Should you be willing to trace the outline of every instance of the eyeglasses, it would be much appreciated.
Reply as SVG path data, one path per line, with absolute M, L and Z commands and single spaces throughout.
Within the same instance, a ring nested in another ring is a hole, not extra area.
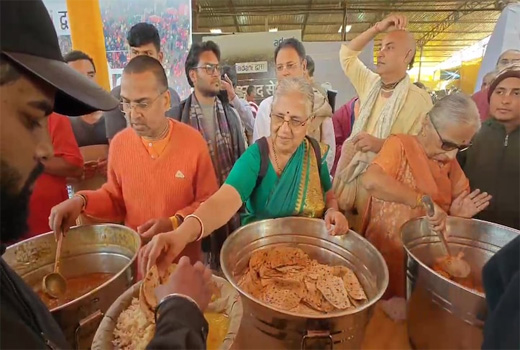
M 217 71 L 219 72 L 219 76 L 220 75 L 222 71 L 222 67 L 220 65 L 216 64 L 211 64 L 210 63 L 197 67 L 193 68 L 196 69 L 204 69 L 205 71 L 208 75 L 212 75 Z
M 430 116 L 426 115 L 429 117 L 431 125 L 436 132 L 438 136 L 441 141 L 442 142 L 441 147 L 444 151 L 451 151 L 456 149 L 460 152 L 464 151 L 471 147 L 472 143 L 470 143 L 467 145 L 459 145 L 449 141 L 444 140 L 440 133 L 439 133 L 438 129 L 433 122 Z
M 289 71 L 293 71 L 299 67 L 299 64 L 294 62 L 290 62 L 286 64 L 280 64 L 276 65 L 276 69 L 278 72 L 282 72 L 285 68 Z
M 121 111 L 126 114 L 130 112 L 131 109 L 134 109 L 136 111 L 144 111 L 151 107 L 158 99 L 163 94 L 168 90 L 164 90 L 166 91 L 161 92 L 157 97 L 150 101 L 144 102 L 125 102 L 121 101 L 119 106 Z
M 271 118 L 274 125 L 276 126 L 280 126 L 280 127 L 286 122 L 287 122 L 290 128 L 295 128 L 304 126 L 308 121 L 310 118 L 305 119 L 304 121 L 294 118 L 284 116 L 276 115 L 271 114 Z

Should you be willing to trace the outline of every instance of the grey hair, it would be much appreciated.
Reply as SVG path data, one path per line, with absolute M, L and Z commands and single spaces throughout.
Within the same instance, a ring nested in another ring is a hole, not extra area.
M 497 61 L 497 66 L 498 64 L 503 57 L 504 56 L 507 54 L 514 53 L 520 54 L 520 50 L 516 49 L 509 49 L 507 50 L 503 52 L 502 52 Z
M 481 125 L 480 117 L 478 109 L 474 101 L 468 95 L 459 92 L 459 93 L 450 94 L 439 100 L 428 113 L 433 123 L 440 128 L 457 125 L 468 125 L 473 126 L 478 130 Z
M 309 108 L 309 115 L 312 115 L 314 107 L 314 92 L 312 86 L 305 78 L 299 77 L 289 77 L 280 81 L 277 86 L 275 92 L 273 96 L 273 105 L 277 103 L 277 101 L 280 96 L 284 96 L 294 92 L 301 94 Z

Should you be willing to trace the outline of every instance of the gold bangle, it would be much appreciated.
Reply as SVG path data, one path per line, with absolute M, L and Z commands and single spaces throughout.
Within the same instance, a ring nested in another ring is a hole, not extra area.
M 74 195 L 74 197 L 78 197 L 82 199 L 83 203 L 81 211 L 82 212 L 86 209 L 87 201 L 87 197 L 82 194 L 78 194 L 78 193 Z
M 200 241 L 204 236 L 204 225 L 202 221 L 197 215 L 191 214 L 187 216 L 186 216 L 184 220 L 184 223 L 187 219 L 192 218 L 196 219 L 199 223 L 201 227 L 201 231 L 199 235 L 195 241 Z
M 172 226 L 172 227 L 174 230 L 178 228 L 179 224 L 179 223 L 178 219 L 176 215 L 173 216 L 169 218 L 171 222 Z
M 418 193 L 416 198 L 416 202 L 414 207 L 412 208 L 415 209 L 418 207 L 422 205 L 422 198 L 424 196 L 420 193 Z

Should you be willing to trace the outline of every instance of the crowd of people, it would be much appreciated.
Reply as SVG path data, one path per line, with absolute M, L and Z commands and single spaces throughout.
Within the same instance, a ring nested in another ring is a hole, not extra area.
M 23 126 L 19 126 L 33 146 L 21 149 L 28 165 L 34 163 L 37 170 L 30 172 L 31 166 L 18 166 L 11 144 L 2 142 L 2 243 L 52 230 L 60 238 L 79 220 L 122 223 L 140 234 L 144 244 L 139 253 L 139 278 L 155 264 L 161 272 L 177 261 L 179 266 L 167 287 L 156 291 L 160 312 L 156 333 L 149 347 L 204 348 L 207 325 L 201 313 L 209 302 L 208 270 L 199 262 L 203 261 L 218 270 L 220 249 L 228 236 L 239 227 L 258 220 L 300 216 L 322 219 L 331 235 L 345 235 L 352 229 L 365 237 L 380 251 L 389 269 L 389 285 L 383 299 L 403 302 L 382 304 L 389 315 L 395 315 L 405 302 L 405 255 L 399 232 L 404 221 L 427 215 L 422 203 L 426 195 L 434 201 L 434 213 L 426 218 L 433 230 L 445 233 L 447 216 L 475 217 L 519 229 L 520 129 L 520 67 L 517 52 L 505 52 L 500 61 L 508 60 L 486 85 L 489 119 L 482 123 L 476 103 L 462 92 L 450 95 L 433 104 L 428 92 L 411 83 L 407 71 L 414 59 L 417 45 L 404 16 L 390 15 L 340 48 L 340 64 L 359 95 L 339 114 L 333 115 L 326 93 L 313 79 L 314 65 L 301 42 L 293 38 L 284 40 L 275 48 L 274 57 L 278 82 L 273 96 L 256 106 L 250 88 L 244 101 L 235 94 L 236 78 L 232 69 L 221 67 L 221 49 L 212 41 L 193 44 L 184 57 L 173 58 L 172 52 L 186 50 L 179 27 L 175 27 L 181 41 L 168 38 L 168 29 L 185 10 L 172 8 L 164 17 L 155 16 L 151 8 L 129 28 L 117 16 L 105 22 L 105 30 L 117 34 L 106 41 L 114 51 L 125 49 L 121 82 L 108 97 L 93 81 L 96 69 L 88 53 L 73 51 L 66 54 L 61 71 L 71 82 L 45 76 L 46 65 L 26 68 L 24 57 L 11 52 L 26 52 L 25 44 L 2 37 L 2 92 L 13 98 L 2 99 L 2 111 L 12 111 L 18 84 L 28 84 L 39 101 L 34 119 L 50 121 L 36 133 Z M 51 341 L 65 348 L 64 339 L 38 301 L 2 260 L 2 281 L 16 279 L 16 289 L 23 289 L 25 301 L 12 297 L 17 291 L 2 289 L 2 301 L 23 324 L 29 347 Z M 494 298 L 503 298 L 501 303 L 490 305 L 490 315 L 503 314 L 518 288 L 518 267 L 498 288 L 491 278 L 503 263 L 511 267 L 513 257 L 501 255 L 483 274 L 485 291 L 495 288 Z M 72 198 L 47 199 L 29 189 L 42 171 L 52 179 L 53 187 L 59 195 L 68 181 L 77 185 Z M 168 80 L 168 70 L 176 58 L 183 66 L 182 73 L 193 91 L 182 101 Z M 379 34 L 384 34 L 374 73 L 357 58 L 364 47 Z M 38 33 L 46 36 L 54 62 L 63 61 L 54 31 Z M 41 1 L 26 1 L 40 18 L 39 28 L 47 28 L 53 24 L 41 14 Z M 22 209 L 30 203 L 30 216 L 38 212 L 27 231 L 24 210 L 13 215 L 13 207 Z M 55 151 L 39 146 L 48 130 Z M 41 316 L 35 321 L 27 320 L 27 302 Z M 493 323 L 487 341 L 492 347 L 500 324 Z M 4 24 L 28 31 L 21 17 Z M 17 12 L 15 1 L 6 7 L 2 1 L 2 30 L 5 11 Z M 518 312 L 506 326 L 513 330 L 518 324 Z M 35 79 L 44 79 L 51 84 L 29 85 Z M 2 139 L 17 137 L 2 130 Z M 7 326 L 2 312 L 2 335 Z M 71 74 L 72 69 L 82 74 L 86 79 Z M 511 335 L 508 344 L 519 344 Z M 4 341 L 8 348 L 15 338 Z M 44 55 L 33 48 L 32 55 Z M 187 336 L 178 338 L 179 329 Z
M 184 74 L 184 64 L 190 44 L 190 9 L 186 1 L 173 0 L 149 2 L 133 0 L 127 1 L 119 0 L 100 1 L 101 14 L 102 18 L 107 61 L 111 69 L 120 69 L 125 67 L 129 60 L 127 40 L 127 34 L 130 28 L 137 23 L 144 22 L 152 23 L 160 33 L 162 49 L 165 57 L 163 63 L 170 84 L 180 96 L 185 97 L 189 95 L 189 86 L 185 83 Z M 59 41 L 61 50 L 64 55 L 72 50 L 72 44 L 70 35 L 61 35 Z

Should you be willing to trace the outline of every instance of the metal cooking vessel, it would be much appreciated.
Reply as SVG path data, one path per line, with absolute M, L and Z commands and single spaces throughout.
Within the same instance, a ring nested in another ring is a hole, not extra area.
M 118 297 L 132 285 L 136 270 L 134 262 L 141 244 L 139 234 L 124 226 L 112 224 L 103 225 L 83 226 L 72 228 L 63 240 L 62 253 L 61 273 L 66 277 L 73 277 L 91 273 L 110 273 L 115 274 L 111 279 L 92 291 L 66 304 L 50 310 L 62 329 L 69 343 L 76 348 L 89 348 L 96 330 L 105 312 Z M 56 244 L 53 233 L 47 233 L 16 244 L 9 247 L 3 256 L 4 260 L 31 286 L 41 285 L 42 277 L 52 271 L 55 255 Z
M 294 217 L 260 221 L 240 228 L 225 241 L 221 253 L 221 266 L 226 277 L 243 297 L 244 315 L 237 340 L 237 349 L 284 349 L 327 348 L 348 349 L 360 348 L 366 326 L 369 320 L 375 302 L 380 299 L 388 285 L 388 269 L 380 253 L 367 241 L 353 231 L 344 236 L 338 237 L 331 236 L 327 231 L 324 221 L 315 219 Z M 237 285 L 237 276 L 243 272 L 253 251 L 282 245 L 290 245 L 300 248 L 320 262 L 335 265 L 344 265 L 355 271 L 369 298 L 367 303 L 357 309 L 320 316 L 308 317 L 293 313 L 277 310 L 247 294 Z
M 402 241 L 408 256 L 407 268 L 408 330 L 411 346 L 418 349 L 473 349 L 480 348 L 483 340 L 482 330 L 487 312 L 487 308 L 484 294 L 464 287 L 439 275 L 431 269 L 436 257 L 442 256 L 444 251 L 438 237 L 429 230 L 426 218 L 416 218 L 402 226 Z M 497 224 L 476 220 L 448 217 L 447 222 L 447 230 L 450 235 L 447 242 L 453 254 L 463 250 L 465 260 L 470 264 L 473 278 L 478 286 L 482 284 L 482 269 L 486 262 L 501 248 L 517 236 L 520 232 Z

